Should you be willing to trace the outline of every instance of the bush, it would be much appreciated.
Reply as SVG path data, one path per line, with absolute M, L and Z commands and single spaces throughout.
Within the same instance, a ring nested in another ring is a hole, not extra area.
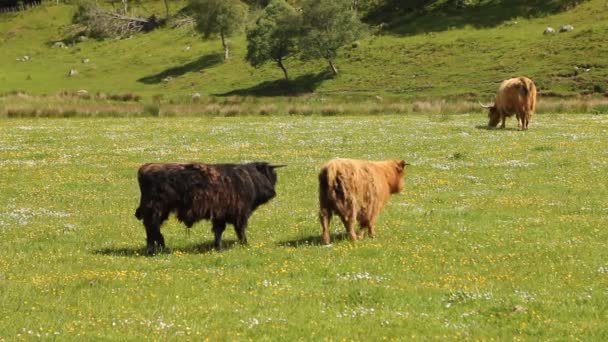
M 595 84 L 593 87 L 593 92 L 602 94 L 606 92 L 606 87 L 604 85 L 600 84 Z
M 269 115 L 276 114 L 277 112 L 277 106 L 275 105 L 269 104 L 271 105 L 262 105 L 258 110 L 258 114 L 263 115 Z
M 343 107 L 339 106 L 331 105 L 326 105 L 321 108 L 321 115 L 324 116 L 333 116 L 338 115 L 344 113 L 344 111 Z
M 220 111 L 220 115 L 227 117 L 237 116 L 241 114 L 242 114 L 243 111 L 241 106 L 237 105 L 233 105 L 229 106 L 221 107 Z
M 149 116 L 158 117 L 160 116 L 160 106 L 157 104 L 146 104 L 145 106 L 144 104 L 143 112 L 144 114 Z
M 591 110 L 592 115 L 593 114 L 598 114 L 596 115 L 604 114 L 608 114 L 608 104 L 601 104 L 596 106 Z

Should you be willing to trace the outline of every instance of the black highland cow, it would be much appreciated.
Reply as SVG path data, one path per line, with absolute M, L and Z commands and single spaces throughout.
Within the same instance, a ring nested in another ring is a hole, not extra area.
M 147 254 L 154 254 L 157 247 L 165 248 L 164 238 L 160 231 L 160 227 L 173 211 L 177 218 L 189 228 L 201 220 L 211 220 L 215 237 L 214 244 L 216 250 L 221 250 L 221 238 L 227 223 L 233 224 L 239 241 L 247 244 L 246 231 L 248 219 L 256 208 L 275 197 L 275 185 L 278 178 L 274 169 L 285 165 L 274 165 L 264 162 L 255 162 L 246 164 L 214 164 L 192 163 L 187 164 L 169 163 L 151 163 L 142 165 L 138 172 L 138 179 L 141 192 L 141 201 L 134 215 L 145 225 L 147 240 Z

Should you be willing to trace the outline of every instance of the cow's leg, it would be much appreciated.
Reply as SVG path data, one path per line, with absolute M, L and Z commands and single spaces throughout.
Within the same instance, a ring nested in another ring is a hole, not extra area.
M 217 251 L 219 251 L 222 249 L 221 238 L 226 226 L 226 222 L 225 221 L 217 220 L 213 220 L 212 222 L 213 226 L 214 238 L 214 246 Z
M 352 212 L 346 213 L 349 215 L 341 215 L 341 218 L 344 225 L 349 236 L 349 240 L 355 241 L 357 240 L 357 236 L 355 233 L 354 227 L 356 222 L 356 217 L 355 210 L 350 211 Z
M 362 220 L 364 221 L 360 221 L 360 227 L 359 231 L 357 235 L 358 239 L 363 239 L 368 231 L 369 223 L 367 220 Z
M 153 223 L 149 222 L 144 222 L 144 224 L 146 231 L 146 251 L 147 255 L 151 255 L 155 254 L 156 251 L 155 246 L 155 230 L 157 229 Z
M 362 224 L 361 229 L 359 233 L 359 237 L 360 239 L 364 237 L 367 232 L 371 238 L 375 238 L 376 234 L 374 229 L 376 221 L 376 218 L 370 218 L 370 219 L 366 221 Z
M 523 116 L 523 120 L 522 127 L 523 130 L 527 130 L 528 128 L 529 121 L 530 115 L 529 116 L 526 112 Z
M 332 216 L 332 210 L 328 208 L 324 207 L 323 206 L 320 210 L 319 215 L 320 222 L 322 226 L 322 236 L 324 244 L 329 245 L 331 242 L 330 233 L 329 228 Z
M 164 237 L 160 231 L 160 228 L 164 222 L 168 219 L 170 212 L 168 209 L 164 209 L 164 210 L 158 221 L 159 222 L 158 227 L 156 231 L 156 235 L 155 239 L 158 247 L 159 246 L 165 249 L 165 242 Z
M 164 238 L 160 232 L 160 228 L 162 221 L 155 219 L 151 217 L 144 217 L 144 224 L 146 231 L 147 245 L 146 252 L 148 255 L 152 255 L 156 254 L 156 248 L 157 246 L 165 248 Z
M 359 233 L 358 231 L 357 238 L 359 239 L 363 239 L 365 236 L 367 232 L 367 230 L 366 226 L 360 226 Z
M 519 113 L 517 113 L 516 116 L 518 124 L 518 128 L 521 129 L 523 129 L 523 124 L 524 116 Z
M 502 115 L 501 118 L 501 128 L 504 129 L 505 127 L 506 119 L 506 115 Z
M 368 223 L 368 228 L 369 234 L 371 238 L 375 238 L 376 236 L 375 229 L 376 221 L 376 217 L 372 217 L 374 218 L 371 218 L 369 224 Z
M 238 239 L 241 244 L 247 244 L 246 230 L 247 226 L 247 219 L 245 219 L 244 222 L 239 222 L 234 225 L 236 234 L 237 234 Z

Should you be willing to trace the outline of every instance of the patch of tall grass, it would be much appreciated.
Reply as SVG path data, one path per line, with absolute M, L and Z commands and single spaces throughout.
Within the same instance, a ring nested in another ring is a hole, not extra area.
M 54 96 L 36 97 L 23 92 L 16 92 L 0 96 L 0 117 L 63 117 L 146 116 L 158 116 L 162 113 L 170 113 L 174 116 L 231 116 L 254 115 L 270 116 L 279 115 L 318 115 L 323 116 L 354 115 L 407 114 L 421 113 L 428 114 L 449 114 L 486 113 L 477 101 L 449 99 L 407 101 L 391 98 L 372 98 L 368 97 L 354 98 L 329 97 L 317 95 L 272 99 L 232 96 L 224 98 L 210 97 L 201 97 L 195 101 L 189 100 L 177 101 L 173 100 L 165 101 L 160 97 L 153 97 L 151 102 L 142 104 L 139 95 L 127 93 L 113 96 L 107 95 L 84 96 L 76 93 L 64 92 Z M 608 97 L 591 97 L 563 98 L 541 97 L 538 102 L 537 114 L 552 113 L 605 113 L 608 106 Z

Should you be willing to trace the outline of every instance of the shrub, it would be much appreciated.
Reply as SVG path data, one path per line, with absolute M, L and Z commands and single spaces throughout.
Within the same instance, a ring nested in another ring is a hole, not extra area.
M 144 105 L 143 112 L 146 115 L 150 116 L 159 117 L 160 115 L 160 106 L 157 104 L 151 103 L 153 104 L 148 104 Z
M 258 110 L 258 114 L 263 115 L 271 115 L 276 113 L 277 111 L 277 106 L 275 105 L 269 104 L 271 105 L 262 105 Z
M 288 112 L 288 114 L 293 115 L 311 115 L 313 114 L 313 110 L 310 106 L 304 105 L 300 106 L 293 106 L 289 107 Z
M 338 115 L 344 113 L 344 108 L 340 106 L 332 105 L 326 105 L 321 108 L 321 115 L 324 116 L 331 116 Z
M 601 105 L 596 105 L 591 111 L 592 114 L 597 114 L 595 115 L 604 114 L 608 114 L 608 104 L 599 104 Z
M 220 105 L 214 103 L 204 106 L 203 109 L 203 114 L 212 115 L 219 115 L 220 113 Z
M 242 114 L 243 111 L 241 106 L 237 105 L 232 105 L 234 106 L 226 106 L 221 108 L 220 111 L 220 115 L 227 117 L 237 116 L 238 115 Z

